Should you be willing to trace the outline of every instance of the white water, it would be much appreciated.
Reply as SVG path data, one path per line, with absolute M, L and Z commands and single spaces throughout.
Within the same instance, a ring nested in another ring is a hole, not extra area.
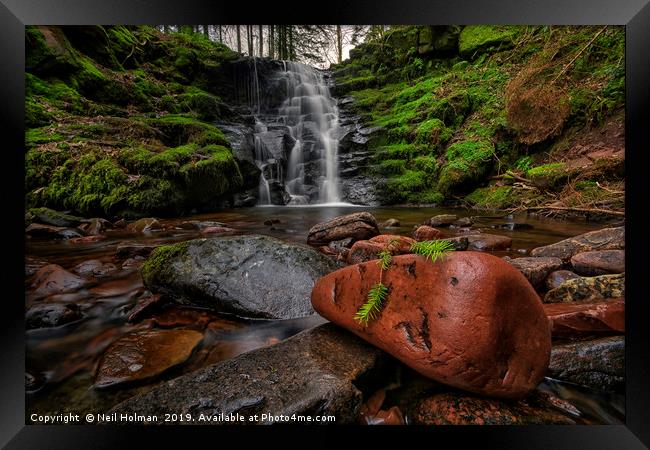
M 262 172 L 260 176 L 258 205 L 271 205 L 269 181 L 280 184 L 290 196 L 289 205 L 328 204 L 341 203 L 338 170 L 338 141 L 336 137 L 339 117 L 338 109 L 320 72 L 310 66 L 288 61 L 283 61 L 284 72 L 280 74 L 286 87 L 287 96 L 275 114 L 260 115 L 259 82 L 255 65 L 255 83 L 251 88 L 256 90 L 257 109 L 255 132 L 255 162 Z M 278 139 L 277 134 L 269 136 L 274 130 L 280 130 L 289 135 L 293 143 L 290 150 L 284 150 L 283 157 L 286 162 L 286 172 L 282 162 L 278 158 L 278 150 L 274 153 L 266 147 L 269 140 Z

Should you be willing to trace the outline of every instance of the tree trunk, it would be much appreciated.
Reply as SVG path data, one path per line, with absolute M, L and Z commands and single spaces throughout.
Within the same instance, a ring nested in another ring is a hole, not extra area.
M 253 36 L 252 30 L 252 26 L 251 25 L 247 25 L 247 36 L 248 56 L 253 58 L 254 54 L 253 53 L 254 49 L 252 36 Z
M 218 35 L 219 43 L 223 43 L 222 26 L 220 25 L 218 25 Z
M 337 45 L 338 61 L 339 65 L 342 61 L 342 51 L 343 53 L 342 46 L 342 33 L 341 26 L 337 24 L 336 28 L 337 38 Z
M 237 41 L 237 49 L 238 53 L 241 53 L 241 32 L 240 25 L 237 25 L 236 27 Z
M 205 36 L 209 39 L 209 30 L 208 25 L 203 25 L 203 32 Z
M 288 29 L 289 38 L 288 59 L 290 60 L 294 60 L 295 58 L 295 54 L 293 36 L 293 26 L 289 24 Z
M 263 25 L 258 25 L 259 39 L 259 57 L 263 57 Z
M 269 25 L 268 34 L 269 41 L 268 43 L 269 51 L 268 53 L 270 58 L 272 59 L 275 57 L 274 52 L 274 25 Z

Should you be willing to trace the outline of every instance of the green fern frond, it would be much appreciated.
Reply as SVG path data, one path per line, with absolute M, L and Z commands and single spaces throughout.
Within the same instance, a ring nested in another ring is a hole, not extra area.
M 382 308 L 388 293 L 388 287 L 381 282 L 372 286 L 368 294 L 368 301 L 360 307 L 355 316 L 355 320 L 367 327 L 368 322 L 377 318 Z
M 392 259 L 392 255 L 390 251 L 388 250 L 383 250 L 378 254 L 379 258 L 379 266 L 380 266 L 382 270 L 387 270 L 390 266 Z
M 455 250 L 454 244 L 446 240 L 434 240 L 430 241 L 415 242 L 411 247 L 411 252 L 429 258 L 434 262 L 446 254 Z

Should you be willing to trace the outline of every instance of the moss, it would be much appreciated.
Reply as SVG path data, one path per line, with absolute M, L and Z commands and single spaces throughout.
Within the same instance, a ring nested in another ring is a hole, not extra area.
M 465 197 L 465 200 L 474 206 L 487 209 L 503 209 L 511 205 L 511 198 L 510 196 L 513 188 L 508 186 L 502 186 L 500 187 L 489 187 L 477 189 Z
M 54 115 L 48 111 L 42 104 L 32 98 L 27 97 L 25 104 L 25 124 L 27 128 L 38 127 L 44 126 L 54 120 Z
M 410 193 L 420 191 L 426 187 L 427 181 L 426 173 L 420 171 L 406 170 L 402 175 L 395 177 L 389 179 L 388 183 L 389 189 L 392 189 L 404 195 L 408 195 Z
M 527 176 L 530 177 L 549 175 L 563 170 L 565 166 L 565 163 L 559 162 L 557 163 L 550 163 L 538 166 L 532 168 L 527 171 Z
M 28 148 L 41 144 L 45 144 L 45 143 L 62 141 L 64 138 L 61 134 L 52 131 L 51 127 L 44 127 L 40 128 L 36 128 L 27 130 L 25 134 L 25 143 Z
M 378 155 L 386 159 L 405 159 L 410 158 L 416 154 L 417 150 L 415 146 L 411 144 L 405 143 L 398 143 L 382 146 L 377 149 Z
M 436 206 L 440 204 L 444 201 L 444 197 L 441 193 L 434 190 L 429 190 L 419 193 L 410 194 L 407 200 L 410 203 L 418 204 L 423 205 L 427 205 Z
M 576 190 L 587 190 L 591 189 L 598 188 L 597 181 L 586 180 L 584 181 L 580 181 L 576 182 L 575 187 Z
M 512 43 L 515 32 L 515 27 L 480 25 L 471 25 L 463 28 L 459 37 L 459 51 L 462 56 L 467 57 L 474 57 L 479 54 L 498 48 L 502 49 Z
M 177 100 L 180 110 L 191 113 L 201 120 L 208 121 L 212 121 L 218 118 L 223 107 L 219 98 L 213 95 L 196 88 L 193 88 L 185 93 L 178 96 Z
M 49 149 L 34 149 L 28 150 L 25 156 L 25 188 L 27 192 L 43 187 L 47 185 L 54 170 L 70 158 L 70 152 L 65 149 L 60 148 L 60 143 L 59 148 Z
M 436 118 L 429 119 L 419 124 L 415 129 L 415 137 L 414 142 L 417 144 L 421 144 L 433 147 L 435 147 L 441 144 L 448 142 L 452 135 L 452 131 L 446 127 L 442 120 Z
M 378 174 L 385 175 L 396 175 L 404 173 L 406 166 L 406 161 L 399 159 L 388 159 L 382 161 L 377 165 L 375 169 Z
M 197 120 L 187 115 L 177 115 L 170 114 L 154 119 L 148 119 L 147 123 L 161 131 L 165 137 L 164 141 L 166 145 L 174 147 L 185 144 L 196 144 L 203 146 L 211 144 L 229 146 L 228 141 L 220 130 L 214 126 Z
M 446 163 L 442 168 L 438 182 L 438 191 L 444 194 L 447 194 L 455 190 L 463 190 L 471 187 L 487 174 L 491 166 L 494 147 L 492 143 L 487 141 L 466 141 L 453 144 L 448 147 L 445 155 L 446 159 Z
M 156 284 L 166 278 L 166 270 L 170 264 L 170 260 L 179 256 L 186 252 L 189 246 L 189 241 L 186 241 L 171 245 L 163 245 L 156 248 L 142 266 L 141 270 L 141 274 L 143 281 L 146 286 L 151 286 Z
M 424 172 L 429 175 L 433 175 L 437 172 L 439 167 L 438 162 L 436 158 L 432 156 L 418 156 L 412 160 L 410 165 L 416 170 Z
M 560 190 L 561 188 L 571 175 L 570 171 L 566 170 L 566 164 L 561 162 L 559 163 L 551 163 L 531 168 L 526 172 L 527 178 L 529 178 L 535 186 L 541 189 L 554 190 Z

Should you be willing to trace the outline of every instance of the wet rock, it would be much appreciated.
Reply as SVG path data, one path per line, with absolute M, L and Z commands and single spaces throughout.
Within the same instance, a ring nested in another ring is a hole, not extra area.
M 207 228 L 216 227 L 228 227 L 225 223 L 214 221 L 203 221 L 193 220 L 191 221 L 184 221 L 179 224 L 178 227 L 183 229 L 190 230 L 202 230 Z
M 78 227 L 87 234 L 93 236 L 97 235 L 101 235 L 108 229 L 112 227 L 112 224 L 108 220 L 101 218 L 92 218 Z
M 390 218 L 385 221 L 382 226 L 385 228 L 398 227 L 400 226 L 400 222 L 399 220 L 394 218 Z
M 455 230 L 454 229 L 456 235 L 471 235 L 480 234 L 482 230 L 477 229 L 473 229 L 468 227 L 462 227 Z
M 79 238 L 83 236 L 79 230 L 70 228 L 60 227 L 49 225 L 45 225 L 33 223 L 26 228 L 25 232 L 28 236 L 45 238 L 56 239 L 66 239 Z
M 121 267 L 123 269 L 130 269 L 138 267 L 145 261 L 145 258 L 141 256 L 134 256 L 136 257 L 126 259 L 122 264 Z
M 46 380 L 44 376 L 38 373 L 25 372 L 25 390 L 29 393 L 33 393 L 37 391 L 44 386 Z
M 574 420 L 564 413 L 557 410 L 553 403 L 545 397 L 549 394 L 535 392 L 523 400 L 509 401 L 476 397 L 461 393 L 454 392 L 437 394 L 419 401 L 410 412 L 409 416 L 414 424 L 419 425 L 519 425 L 554 424 L 575 424 Z
M 600 339 L 557 345 L 552 348 L 548 374 L 552 378 L 575 383 L 603 391 L 621 390 L 624 386 L 625 378 L 625 338 L 621 336 L 614 336 Z
M 162 425 L 165 412 L 190 413 L 197 417 L 201 414 L 213 416 L 239 414 L 247 420 L 249 416 L 258 414 L 258 424 L 271 422 L 261 420 L 262 413 L 274 415 L 335 415 L 337 424 L 356 424 L 363 395 L 357 386 L 382 364 L 382 352 L 330 323 L 303 332 L 275 345 L 251 351 L 232 359 L 218 363 L 166 382 L 148 393 L 131 398 L 114 407 L 110 412 L 156 415 Z M 233 424 L 218 419 L 201 424 Z
M 550 304 L 544 305 L 545 312 L 551 322 L 552 328 L 553 337 L 577 337 L 602 334 L 616 334 L 625 332 L 625 304 L 623 299 L 612 299 L 596 303 L 578 304 Z
M 503 259 L 516 268 L 526 277 L 533 286 L 538 287 L 542 285 L 542 284 L 550 273 L 562 267 L 562 262 L 559 258 L 549 257 L 528 257 L 516 258 L 504 257 Z
M 105 263 L 99 260 L 89 260 L 79 264 L 72 269 L 72 272 L 84 277 L 92 276 L 97 277 L 103 277 L 118 269 L 114 264 L 110 263 Z
M 25 316 L 27 329 L 41 328 L 46 327 L 55 327 L 78 320 L 81 316 L 79 309 L 75 304 L 47 303 L 41 303 L 33 306 L 28 309 Z
M 317 224 L 310 229 L 308 235 L 308 244 L 317 246 L 322 245 L 326 245 L 332 241 L 351 238 L 355 241 L 368 239 L 379 234 L 377 223 L 373 215 L 367 212 L 360 212 L 338 217 L 327 222 Z
M 583 277 L 573 278 L 565 281 L 557 287 L 547 292 L 543 300 L 544 303 L 575 302 L 591 302 L 598 301 L 609 298 L 625 297 L 625 274 L 619 274 L 617 275 L 604 275 L 593 277 Z
M 591 276 L 609 274 L 617 274 L 625 272 L 625 250 L 604 250 L 602 251 L 595 251 L 579 253 L 575 255 L 571 258 L 571 263 L 575 272 L 581 275 L 587 276 Z
M 449 226 L 458 220 L 458 216 L 451 214 L 441 214 L 443 215 L 438 215 L 431 218 L 426 224 L 432 227 L 444 227 Z
M 355 314 L 367 298 L 369 290 L 380 278 L 380 267 L 373 261 L 341 269 L 320 279 L 312 291 L 312 303 L 319 314 L 367 340 L 422 374 L 439 382 L 477 393 L 500 397 L 520 397 L 534 388 L 544 375 L 550 351 L 550 328 L 538 296 L 521 273 L 501 259 L 488 254 L 474 252 L 450 253 L 435 263 L 416 255 L 395 256 L 389 269 L 383 272 L 383 282 L 390 291 L 380 316 L 365 326 L 355 320 Z
M 145 294 L 138 298 L 136 303 L 133 308 L 130 312 L 127 321 L 131 323 L 136 322 L 140 320 L 144 317 L 148 315 L 160 306 L 162 302 L 162 296 L 158 294 L 151 294 L 148 290 Z
M 136 233 L 140 233 L 158 230 L 160 230 L 163 228 L 161 223 L 157 219 L 153 218 L 142 218 L 130 224 L 126 227 L 129 232 Z
M 618 227 L 616 228 L 606 228 L 587 233 L 574 237 L 546 246 L 536 248 L 531 251 L 531 256 L 536 256 L 559 257 L 566 263 L 570 262 L 571 257 L 582 252 L 598 250 L 625 249 L 625 232 L 624 227 Z
M 492 228 L 498 229 L 502 229 L 511 231 L 528 229 L 532 229 L 533 227 L 532 225 L 524 223 L 510 222 L 506 222 L 508 223 L 504 223 L 492 225 Z
M 219 312 L 231 313 L 247 317 L 285 319 L 306 316 L 314 313 L 309 300 L 311 289 L 317 279 L 342 266 L 309 247 L 292 244 L 267 236 L 249 235 L 190 240 L 173 246 L 164 246 L 156 250 L 143 266 L 141 271 L 145 285 L 153 291 L 167 294 L 182 304 L 206 307 Z
M 270 226 L 275 224 L 279 224 L 281 221 L 278 219 L 268 219 L 264 221 L 264 223 L 265 225 Z
M 201 234 L 207 235 L 210 234 L 220 234 L 234 232 L 235 230 L 231 228 L 225 227 L 209 227 L 202 229 Z
M 452 223 L 451 226 L 459 228 L 466 227 L 470 227 L 472 226 L 474 222 L 473 222 L 472 218 L 468 217 L 462 217 Z
M 556 288 L 566 281 L 571 279 L 580 278 L 580 276 L 568 270 L 556 270 L 549 274 L 545 281 L 545 285 L 548 290 L 551 290 Z
M 117 385 L 150 379 L 168 370 L 185 362 L 203 337 L 201 333 L 191 330 L 150 330 L 127 335 L 117 340 L 106 350 L 99 363 L 94 386 L 99 389 Z
M 155 325 L 162 328 L 191 327 L 201 330 L 206 327 L 213 318 L 207 311 L 197 309 L 181 307 L 174 305 L 168 305 L 164 310 L 155 314 L 152 319 Z
M 50 295 L 74 291 L 79 289 L 87 284 L 86 280 L 78 276 L 67 271 L 60 266 L 54 264 L 50 264 L 43 267 L 36 272 L 34 281 L 32 285 L 33 290 L 29 294 L 29 298 L 36 299 L 46 297 Z
M 343 252 L 341 251 L 347 250 L 351 247 L 354 241 L 353 238 L 345 238 L 347 239 L 338 240 L 329 242 L 328 247 L 332 250 L 338 253 Z
M 385 250 L 389 251 L 392 255 L 410 253 L 411 245 L 416 241 L 408 237 L 393 235 L 380 235 L 374 237 L 367 241 L 358 241 L 354 243 L 347 256 L 347 260 L 348 264 L 356 264 L 372 260 L 378 258 L 381 251 Z
M 439 239 L 442 240 L 447 241 L 453 244 L 455 252 L 456 251 L 464 251 L 468 249 L 469 243 L 468 238 L 463 236 L 458 236 L 460 237 L 452 237 L 443 239 Z
M 116 253 L 117 257 L 121 259 L 124 258 L 131 258 L 139 256 L 146 257 L 150 255 L 152 251 L 160 245 L 152 244 L 124 243 L 117 246 Z
M 502 250 L 508 249 L 512 244 L 512 240 L 510 237 L 497 235 L 487 234 L 481 233 L 483 234 L 471 235 L 467 236 L 468 242 L 468 249 L 471 250 L 485 251 Z
M 33 208 L 28 211 L 28 215 L 30 216 L 30 221 L 36 222 L 57 227 L 76 227 L 84 221 L 83 218 L 56 211 L 45 207 Z
M 122 219 L 117 220 L 113 225 L 114 227 L 119 229 L 123 229 L 127 227 L 127 223 L 125 219 L 122 218 Z
M 73 238 L 70 239 L 70 243 L 77 244 L 83 244 L 97 242 L 106 239 L 106 236 L 102 235 L 90 235 L 92 236 L 88 236 Z
M 442 233 L 437 229 L 426 225 L 422 225 L 415 230 L 413 234 L 415 240 L 419 241 L 423 241 L 434 240 L 440 237 Z
M 37 273 L 39 269 L 49 264 L 47 261 L 29 256 L 25 256 L 25 276 L 29 277 Z

